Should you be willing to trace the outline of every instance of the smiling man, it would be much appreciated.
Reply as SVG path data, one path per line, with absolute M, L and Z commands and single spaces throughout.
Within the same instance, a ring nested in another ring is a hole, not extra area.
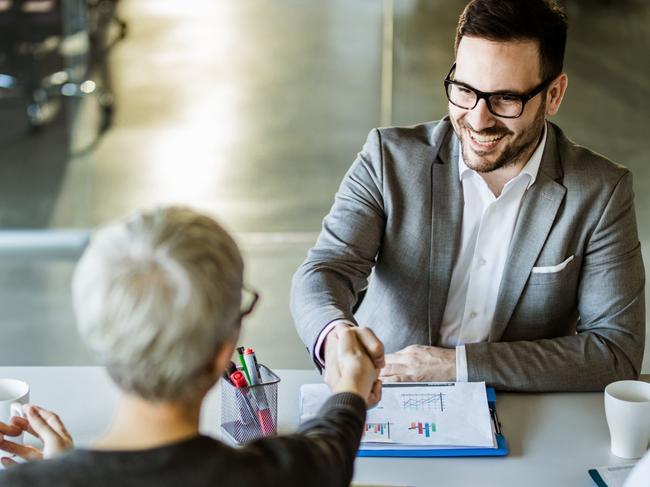
M 636 225 L 631 172 L 568 139 L 559 127 L 545 120 L 558 112 L 569 82 L 563 66 L 567 27 L 566 16 L 554 2 L 541 0 L 474 0 L 461 13 L 455 43 L 456 59 L 443 83 L 449 103 L 449 116 L 439 121 L 413 126 L 374 129 L 343 181 L 317 242 L 293 279 L 292 310 L 297 329 L 318 367 L 332 367 L 327 350 L 336 345 L 340 328 L 351 326 L 369 326 L 384 342 L 388 353 L 382 375 L 385 381 L 460 380 L 485 381 L 502 389 L 538 391 L 599 390 L 613 380 L 638 377 L 645 346 L 644 271 Z

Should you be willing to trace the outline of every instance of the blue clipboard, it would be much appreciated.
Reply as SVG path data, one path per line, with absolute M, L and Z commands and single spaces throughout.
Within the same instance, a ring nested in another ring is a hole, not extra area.
M 380 449 L 364 450 L 362 444 L 357 454 L 358 457 L 474 457 L 497 456 L 505 456 L 509 454 L 509 449 L 505 438 L 501 431 L 501 427 L 496 410 L 496 393 L 494 387 L 487 387 L 486 389 L 488 404 L 496 433 L 497 448 L 467 448 L 439 449 L 422 449 L 418 450 L 410 449 L 406 450 L 392 449 Z

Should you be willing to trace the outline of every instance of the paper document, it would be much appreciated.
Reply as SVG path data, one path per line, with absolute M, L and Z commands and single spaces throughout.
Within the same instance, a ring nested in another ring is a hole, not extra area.
M 386 449 L 392 446 L 400 449 L 445 448 L 496 448 L 497 446 L 487 399 L 485 383 L 396 383 L 384 384 L 382 391 L 382 399 L 376 407 L 368 411 L 361 446 L 365 449 Z M 331 394 L 326 384 L 308 384 L 301 387 L 300 418 L 302 422 L 316 416 L 321 406 Z

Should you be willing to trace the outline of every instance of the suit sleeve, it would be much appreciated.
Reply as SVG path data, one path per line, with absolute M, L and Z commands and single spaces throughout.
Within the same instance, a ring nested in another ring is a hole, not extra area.
M 314 346 L 322 329 L 333 321 L 341 319 L 357 324 L 352 313 L 360 292 L 367 287 L 368 278 L 374 265 L 385 227 L 385 217 L 382 186 L 382 156 L 380 132 L 375 128 L 369 135 L 366 143 L 342 181 L 329 214 L 325 217 L 318 240 L 293 278 L 291 296 L 291 310 L 298 333 L 309 351 L 310 356 L 314 357 Z
M 532 341 L 482 343 L 466 345 L 470 381 L 483 380 L 503 390 L 548 391 L 602 391 L 607 384 L 617 380 L 637 378 L 640 372 L 645 340 L 645 300 L 644 296 L 645 274 L 637 232 L 631 174 L 627 171 L 617 183 L 585 248 L 577 295 L 577 308 L 579 319 L 575 335 Z
M 303 424 L 295 434 L 259 440 L 239 450 L 239 461 L 256 467 L 242 474 L 242 485 L 270 486 L 283 485 L 307 485 L 315 487 L 348 486 L 352 479 L 355 456 L 360 443 L 366 412 L 365 403 L 361 397 L 350 393 L 342 393 L 330 397 L 320 411 L 317 417 Z M 249 480 L 250 484 L 244 481 Z

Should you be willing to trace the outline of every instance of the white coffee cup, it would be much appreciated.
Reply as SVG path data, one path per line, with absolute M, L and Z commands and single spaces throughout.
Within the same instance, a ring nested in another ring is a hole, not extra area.
M 25 417 L 21 406 L 29 402 L 29 385 L 22 381 L 14 379 L 8 379 L 0 378 L 0 422 L 8 424 L 12 416 L 16 416 Z M 22 435 L 15 437 L 7 437 L 12 441 L 22 444 Z
M 650 383 L 632 380 L 613 382 L 605 388 L 604 399 L 606 416 L 611 438 L 611 452 L 618 457 L 629 459 L 639 458 L 646 452 L 650 438 Z

